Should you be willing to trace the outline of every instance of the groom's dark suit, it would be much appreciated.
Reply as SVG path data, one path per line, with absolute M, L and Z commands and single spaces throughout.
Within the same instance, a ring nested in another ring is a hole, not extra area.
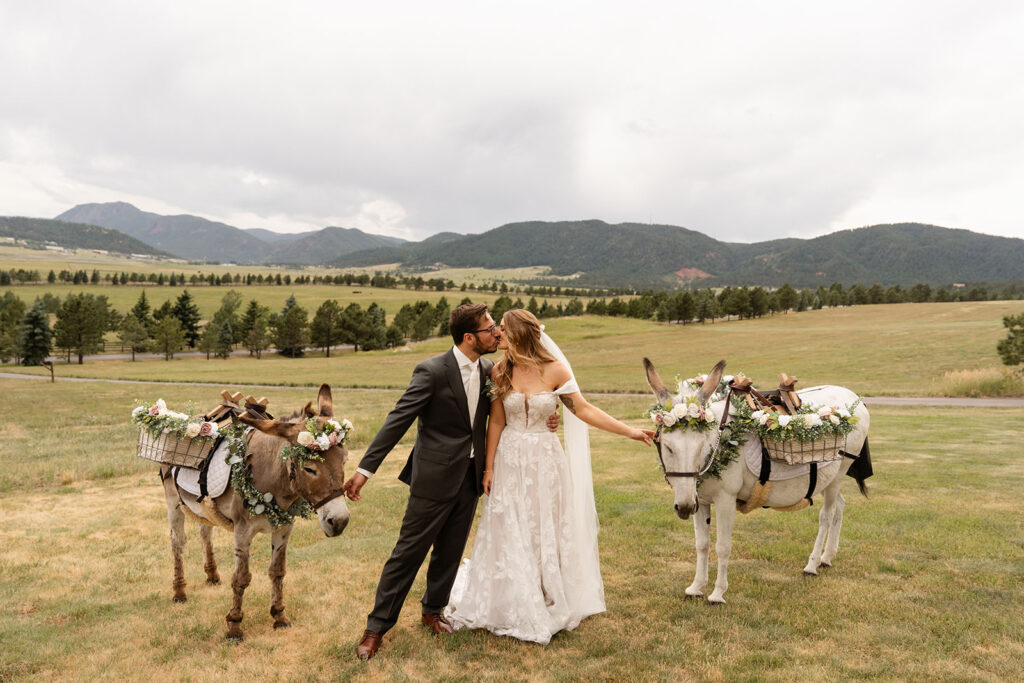
M 373 609 L 368 618 L 367 629 L 382 634 L 394 625 L 417 572 L 429 549 L 433 547 L 427 575 L 427 589 L 422 601 L 424 614 L 438 614 L 446 606 L 472 522 L 478 497 L 482 492 L 482 478 L 485 461 L 486 425 L 490 405 L 484 386 L 494 363 L 483 358 L 479 359 L 480 395 L 472 425 L 462 375 L 452 349 L 418 364 L 409 385 L 366 451 L 358 467 L 373 473 L 417 418 L 418 434 L 413 450 L 398 479 L 410 485 L 410 496 L 397 543 L 382 572 Z M 475 457 L 470 460 L 471 447 Z

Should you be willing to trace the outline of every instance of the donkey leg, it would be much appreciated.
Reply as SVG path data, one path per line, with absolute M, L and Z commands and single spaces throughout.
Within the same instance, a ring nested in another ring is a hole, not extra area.
M 822 555 L 826 540 L 829 536 L 837 508 L 837 495 L 841 481 L 838 477 L 823 490 L 823 501 L 819 516 L 819 527 L 817 536 L 806 566 L 802 569 L 805 576 L 817 576 L 818 568 L 821 564 Z
M 834 560 L 837 554 L 839 546 L 845 506 L 845 500 L 840 491 L 836 493 L 836 498 L 835 509 L 829 530 L 825 550 L 822 556 L 820 566 L 831 567 Z
M 184 567 L 184 548 L 186 539 L 185 530 L 185 515 L 181 508 L 181 503 L 174 488 L 173 482 L 168 474 L 163 481 L 169 521 L 174 574 L 172 585 L 174 602 L 183 602 L 187 601 Z
M 272 534 L 272 556 L 268 572 L 271 582 L 271 588 L 272 592 L 270 613 L 274 619 L 274 628 L 289 627 L 291 621 L 284 615 L 285 607 L 283 600 L 283 580 L 286 573 L 286 549 L 293 525 L 285 525 L 274 530 Z
M 232 579 L 233 599 L 233 605 L 226 618 L 227 624 L 227 638 L 242 640 L 243 634 L 240 624 L 243 618 L 242 604 L 244 592 L 251 580 L 251 575 L 249 567 L 250 547 L 255 531 L 251 529 L 249 525 L 236 523 L 234 531 L 235 541 L 235 566 Z
M 701 597 L 708 581 L 708 565 L 710 542 L 709 522 L 710 518 L 710 503 L 699 503 L 698 508 L 695 512 L 693 520 L 697 558 L 694 582 L 685 590 L 685 594 L 690 597 Z
M 203 544 L 205 561 L 204 562 L 204 568 L 207 578 L 207 583 L 212 584 L 220 584 L 220 576 L 218 571 L 212 543 L 212 534 L 213 528 L 206 525 L 200 525 L 200 536 Z
M 715 604 L 725 604 L 724 594 L 728 587 L 727 571 L 729 558 L 731 551 L 731 538 L 736 512 L 735 498 L 727 500 L 715 500 L 717 530 L 716 531 L 716 553 L 718 557 L 718 570 L 714 590 L 708 598 L 709 602 Z

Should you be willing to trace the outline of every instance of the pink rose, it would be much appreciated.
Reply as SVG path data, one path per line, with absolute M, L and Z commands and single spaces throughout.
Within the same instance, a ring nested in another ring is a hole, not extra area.
M 338 436 L 337 432 L 333 432 L 328 436 L 331 447 L 337 444 L 338 440 Z
M 205 437 L 209 436 L 213 433 L 213 429 L 214 425 L 210 422 L 203 422 L 200 427 L 199 434 L 200 437 Z
M 148 413 L 151 416 L 156 416 L 160 414 L 160 408 L 159 406 L 154 404 L 154 405 L 149 408 Z

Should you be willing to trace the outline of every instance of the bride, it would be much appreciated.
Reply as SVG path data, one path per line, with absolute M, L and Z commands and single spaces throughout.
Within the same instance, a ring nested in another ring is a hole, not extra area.
M 454 628 L 484 628 L 495 634 L 545 644 L 560 630 L 573 630 L 585 617 L 605 611 L 597 544 L 598 527 L 593 494 L 587 424 L 651 445 L 654 432 L 627 426 L 585 401 L 564 356 L 530 312 L 514 308 L 502 316 L 500 347 L 506 356 L 494 366 L 483 487 L 489 497 L 484 507 L 471 558 L 460 566 L 445 615 Z M 546 419 L 555 411 L 559 400 L 565 405 L 566 456 L 556 434 L 547 430 Z

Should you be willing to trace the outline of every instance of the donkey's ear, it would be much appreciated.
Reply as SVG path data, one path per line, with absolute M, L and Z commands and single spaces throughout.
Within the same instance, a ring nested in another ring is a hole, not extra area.
M 643 363 L 648 382 L 658 400 L 663 403 L 671 397 L 671 394 L 657 373 L 653 365 L 649 359 L 645 357 Z
M 312 407 L 312 400 L 305 405 L 303 409 L 303 413 L 304 417 L 308 418 L 317 416 Z
M 697 393 L 697 398 L 701 401 L 707 401 L 715 392 L 720 384 L 724 369 L 726 365 L 725 359 L 719 361 L 709 373 L 705 381 Z
M 325 417 L 329 418 L 334 416 L 332 394 L 330 386 L 325 383 L 320 388 L 318 395 L 318 405 L 319 415 Z
M 281 437 L 293 441 L 297 438 L 299 432 L 303 430 L 303 426 L 298 424 L 283 422 L 276 420 L 259 419 L 247 414 L 242 414 L 238 416 L 239 421 L 251 426 L 260 431 L 269 435 Z

